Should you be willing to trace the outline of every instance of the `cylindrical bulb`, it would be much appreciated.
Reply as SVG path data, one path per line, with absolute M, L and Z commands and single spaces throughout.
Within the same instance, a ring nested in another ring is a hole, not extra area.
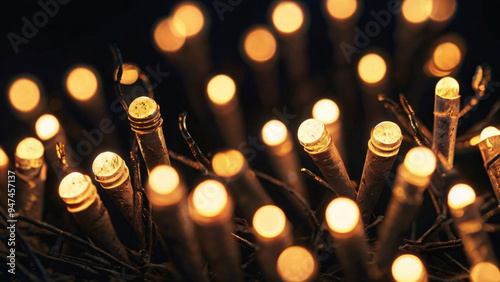
M 43 141 L 48 140 L 52 138 L 58 133 L 60 128 L 60 124 L 58 120 L 55 116 L 49 114 L 45 114 L 40 117 L 37 121 L 35 125 L 36 132 L 38 137 Z
M 496 197 L 500 203 L 500 160 L 497 158 L 500 154 L 500 131 L 495 127 L 490 126 L 483 129 L 478 139 L 478 146 L 481 153 L 484 164 L 485 169 L 488 174 L 491 183 Z
M 423 282 L 427 281 L 427 274 L 424 266 L 421 260 L 417 257 L 413 255 L 409 254 L 399 256 L 393 263 L 392 266 L 392 276 L 396 282 Z

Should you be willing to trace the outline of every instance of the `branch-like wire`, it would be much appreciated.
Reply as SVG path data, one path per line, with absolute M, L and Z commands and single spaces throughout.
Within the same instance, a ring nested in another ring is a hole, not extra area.
M 399 96 L 400 100 L 400 102 L 404 111 L 407 115 L 409 120 L 409 123 L 413 132 L 415 139 L 419 144 L 419 145 L 424 146 L 430 147 L 430 142 L 422 132 L 420 128 L 421 127 L 423 127 L 423 125 L 417 123 L 415 116 L 415 114 L 411 106 L 404 95 L 400 94 Z
M 478 104 L 480 100 L 484 97 L 485 92 L 491 79 L 491 68 L 487 66 L 483 67 L 481 66 L 477 66 L 476 71 L 473 77 L 472 82 L 472 87 L 475 91 L 475 95 L 468 103 L 459 113 L 458 117 L 460 118 L 469 112 L 472 108 Z
M 117 98 L 122 105 L 126 112 L 128 112 L 128 107 L 127 103 L 123 100 L 123 94 L 121 90 L 121 80 L 123 73 L 123 61 L 120 50 L 114 42 L 110 46 L 111 53 L 112 53 L 115 65 L 117 69 L 117 73 L 116 78 L 114 85 L 115 91 Z
M 327 182 L 317 175 L 312 172 L 306 168 L 301 168 L 301 171 L 305 176 L 314 181 L 321 187 L 322 187 L 327 191 L 333 194 L 333 195 L 337 195 L 335 191 L 333 189 Z
M 210 161 L 207 159 L 198 146 L 190 134 L 187 128 L 186 122 L 187 114 L 186 112 L 182 112 L 179 117 L 179 128 L 184 139 L 188 145 L 194 157 L 199 163 L 205 167 L 205 169 L 210 171 L 211 165 Z

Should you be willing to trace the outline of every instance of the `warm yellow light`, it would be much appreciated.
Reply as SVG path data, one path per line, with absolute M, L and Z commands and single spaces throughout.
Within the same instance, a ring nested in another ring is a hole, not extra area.
M 314 274 L 315 270 L 315 261 L 311 253 L 306 249 L 302 247 L 296 246 L 291 246 L 284 250 L 280 255 L 277 262 L 277 269 L 280 276 L 284 281 L 292 281 L 297 282 L 310 280 Z
M 223 211 L 227 204 L 228 200 L 228 196 L 225 188 L 220 182 L 213 180 L 206 180 L 198 185 L 193 192 L 193 204 L 194 208 L 199 215 L 206 217 L 214 217 L 218 215 Z
M 259 62 L 264 62 L 268 61 L 273 58 L 276 52 L 277 46 L 275 37 L 267 29 L 263 28 L 257 28 L 250 31 L 246 36 L 244 40 L 244 49 L 245 53 L 251 60 Z
M 375 126 L 372 132 L 372 141 L 375 146 L 385 148 L 401 143 L 402 136 L 401 129 L 396 123 L 388 121 L 383 121 Z
M 426 177 L 432 174 L 436 167 L 436 158 L 433 152 L 429 148 L 425 147 L 415 147 L 408 151 L 405 157 L 404 161 L 404 165 L 408 171 L 417 176 Z
M 457 81 L 454 78 L 450 77 L 444 77 L 440 79 L 436 85 L 435 90 L 435 94 L 443 98 L 448 99 L 455 99 L 460 97 L 459 92 L 459 85 Z
M 475 192 L 472 187 L 466 184 L 457 184 L 450 189 L 448 196 L 448 204 L 450 208 L 455 209 L 460 209 L 465 207 L 475 202 L 476 196 Z
M 278 31 L 285 33 L 291 33 L 297 31 L 303 25 L 304 19 L 304 13 L 302 9 L 296 2 L 290 1 L 281 1 L 274 9 L 272 15 L 272 20 L 273 24 Z
M 335 199 L 331 201 L 326 210 L 325 215 L 325 219 L 330 229 L 335 232 L 340 233 L 347 233 L 352 231 L 357 225 L 360 219 L 360 215 L 359 208 L 353 200 L 346 198 L 341 197 Z
M 207 91 L 209 98 L 212 102 L 216 104 L 221 105 L 228 103 L 234 96 L 236 92 L 236 86 L 232 78 L 226 75 L 221 74 L 213 77 L 209 82 L 207 86 Z
M 12 83 L 9 89 L 9 99 L 12 106 L 17 110 L 23 112 L 27 112 L 31 111 L 36 108 L 40 101 L 40 91 L 38 85 L 34 81 L 27 78 L 19 78 Z
M 437 46 L 433 54 L 433 60 L 436 67 L 443 71 L 451 71 L 460 63 L 461 59 L 461 52 L 459 47 L 455 44 L 451 42 L 446 42 Z
M 274 146 L 282 144 L 286 140 L 287 136 L 287 129 L 285 125 L 281 121 L 277 120 L 271 120 L 264 125 L 261 132 L 262 138 L 264 143 L 269 146 Z
M 85 101 L 90 99 L 96 94 L 98 86 L 98 81 L 95 73 L 91 70 L 85 67 L 79 67 L 72 69 L 68 76 L 66 82 L 67 89 L 70 95 L 74 98 L 81 101 Z
M 286 217 L 284 213 L 281 209 L 276 206 L 272 205 L 267 205 L 258 209 L 255 213 L 253 220 L 253 226 L 256 232 L 261 236 L 267 238 L 273 238 L 281 234 L 285 228 L 286 224 Z
M 490 137 L 500 135 L 500 129 L 499 131 L 496 127 L 490 126 L 483 129 L 480 135 L 480 141 L 482 141 Z
M 429 16 L 429 14 L 432 9 L 432 0 L 405 0 L 402 5 L 402 13 L 404 18 L 408 21 L 416 24 L 421 23 L 427 20 Z
M 0 167 L 4 167 L 8 165 L 9 161 L 9 159 L 7 155 L 4 150 L 0 147 Z
M 203 13 L 201 9 L 197 4 L 193 2 L 183 3 L 176 7 L 172 15 L 174 26 L 178 33 L 185 35 L 187 37 L 191 37 L 196 35 L 203 29 L 205 19 Z
M 146 96 L 142 96 L 135 99 L 132 102 L 129 107 L 129 111 L 128 114 L 132 117 L 136 119 L 146 119 L 156 115 L 156 114 L 158 110 L 158 104 L 152 99 Z
M 127 63 L 124 63 L 122 69 L 122 74 L 121 78 L 120 83 L 126 85 L 130 85 L 136 82 L 139 77 L 139 69 L 135 65 Z
M 55 136 L 59 131 L 60 127 L 60 126 L 59 122 L 55 116 L 49 114 L 45 114 L 40 117 L 37 121 L 35 125 L 36 132 L 38 137 L 42 140 L 48 140 Z
M 243 154 L 236 150 L 227 150 L 229 151 L 220 152 L 215 154 L 212 160 L 212 166 L 215 173 L 220 176 L 225 177 L 231 177 L 237 175 L 243 168 L 246 162 Z
M 325 124 L 331 124 L 337 121 L 339 117 L 340 111 L 339 113 L 339 108 L 335 102 L 329 99 L 322 99 L 318 101 L 317 101 L 313 107 L 312 114 L 313 118 L 322 122 Z
M 95 186 L 91 182 L 90 177 L 89 177 L 78 172 L 72 172 L 64 177 L 61 182 L 59 186 L 59 195 L 68 206 L 68 209 L 72 212 L 76 212 L 81 211 L 89 207 L 97 197 Z
M 351 17 L 356 11 L 358 5 L 357 0 L 327 0 L 326 3 L 326 7 L 329 14 L 334 18 L 340 20 L 344 20 Z
M 427 67 L 427 69 L 433 76 L 438 77 L 442 77 L 450 74 L 452 72 L 450 71 L 443 71 L 437 68 L 433 60 L 430 60 L 426 65 L 424 68 Z M 424 70 L 425 72 L 425 69 Z
M 44 146 L 38 139 L 30 137 L 22 140 L 18 145 L 16 149 L 16 156 L 21 159 L 26 160 L 34 160 L 42 158 L 44 153 Z
M 456 0 L 433 0 L 432 9 L 429 15 L 430 18 L 434 21 L 441 22 L 446 21 L 455 13 L 456 7 Z
M 422 281 L 423 276 L 425 275 L 425 271 L 424 266 L 420 259 L 414 255 L 407 254 L 399 256 L 393 263 L 392 266 L 392 274 L 396 282 L 415 282 Z
M 472 282 L 496 282 L 500 281 L 500 271 L 496 265 L 490 262 L 480 262 L 475 265 L 472 268 L 470 273 L 470 277 Z
M 157 47 L 161 50 L 165 52 L 173 52 L 177 51 L 182 48 L 186 40 L 185 31 L 179 32 L 176 30 L 183 30 L 183 25 L 181 21 L 175 24 L 176 27 L 174 29 L 174 23 L 172 18 L 166 18 L 158 22 L 154 30 L 154 40 Z
M 167 195 L 171 193 L 179 186 L 180 180 L 179 176 L 177 172 L 173 167 L 165 165 L 161 165 L 154 168 L 151 172 L 149 178 L 149 187 L 156 193 L 162 195 Z
M 297 133 L 299 142 L 309 151 L 322 151 L 329 146 L 330 138 L 325 126 L 323 123 L 315 119 L 307 119 L 306 121 L 302 122 L 299 128 Z
M 385 60 L 379 55 L 374 53 L 370 53 L 363 56 L 359 62 L 358 67 L 358 73 L 360 78 L 366 83 L 372 84 L 380 82 L 384 78 L 386 73 L 387 67 Z
M 95 175 L 99 177 L 103 177 L 110 176 L 116 173 L 120 168 L 122 164 L 121 158 L 115 153 L 109 151 L 101 153 L 95 158 L 92 166 L 92 170 Z

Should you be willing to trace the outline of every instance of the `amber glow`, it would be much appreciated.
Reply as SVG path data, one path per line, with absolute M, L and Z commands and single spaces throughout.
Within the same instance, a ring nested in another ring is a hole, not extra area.
M 466 184 L 457 184 L 450 189 L 448 196 L 448 204 L 451 209 L 461 209 L 475 202 L 476 196 L 475 192 L 472 187 Z
M 103 177 L 110 176 L 114 174 L 119 170 L 123 163 L 122 159 L 115 153 L 109 151 L 101 153 L 95 158 L 92 166 L 92 170 L 95 175 L 99 177 Z
M 429 60 L 424 67 L 424 71 L 427 71 L 427 69 L 430 73 L 431 74 L 436 77 L 442 77 L 450 74 L 452 72 L 450 71 L 443 71 L 437 68 L 433 60 Z
M 55 136 L 59 131 L 60 127 L 60 123 L 59 122 L 55 116 L 49 114 L 45 114 L 40 117 L 37 121 L 35 125 L 36 132 L 38 137 L 42 140 L 48 140 Z
M 404 165 L 408 171 L 409 171 L 414 175 L 424 177 L 430 176 L 434 171 L 436 167 L 436 158 L 433 152 L 429 148 L 425 147 L 415 147 L 408 151 L 407 155 L 405 157 L 404 161 Z
M 214 103 L 218 105 L 222 105 L 226 104 L 235 96 L 236 90 L 236 86 L 232 78 L 226 75 L 221 74 L 213 77 L 208 83 L 207 88 L 207 93 L 210 100 Z
M 472 282 L 493 282 L 500 281 L 500 271 L 496 265 L 490 262 L 480 262 L 473 266 L 470 273 L 470 277 Z
M 344 20 L 351 17 L 356 11 L 358 4 L 356 0 L 326 0 L 326 6 L 327 10 L 331 17 L 332 17 L 339 20 Z
M 9 159 L 7 155 L 3 149 L 1 147 L 0 150 L 0 167 L 6 167 L 8 165 L 9 161 Z
M 500 135 L 500 129 L 499 131 L 496 127 L 491 126 L 484 128 L 481 132 L 480 137 L 480 141 L 482 141 L 490 137 Z
M 454 78 L 450 77 L 444 77 L 440 79 L 436 85 L 435 90 L 435 94 L 445 99 L 455 99 L 460 97 L 459 92 L 459 85 L 457 81 Z
M 303 24 L 304 20 L 304 13 L 302 9 L 296 2 L 288 1 L 281 1 L 274 9 L 272 15 L 272 21 L 275 28 L 279 31 L 285 33 L 292 33 L 300 29 Z
M 325 219 L 330 229 L 335 232 L 340 233 L 347 233 L 352 231 L 357 225 L 360 219 L 360 214 L 359 209 L 356 203 L 351 199 L 339 197 L 331 201 L 326 210 L 325 215 Z
M 276 52 L 277 46 L 275 37 L 267 29 L 263 28 L 257 28 L 250 31 L 246 36 L 244 40 L 244 50 L 246 55 L 252 60 L 258 62 L 264 62 L 268 61 L 273 58 Z
M 296 282 L 303 281 L 307 281 L 313 277 L 315 270 L 315 260 L 311 253 L 306 249 L 302 247 L 296 246 L 291 246 L 284 250 L 280 255 L 277 262 L 277 269 L 280 276 L 284 281 L 292 281 Z
M 425 270 L 423 265 L 421 261 L 418 257 L 408 254 L 399 256 L 393 263 L 392 266 L 392 274 L 396 282 L 414 282 L 423 281 L 425 274 Z
M 177 172 L 173 167 L 165 165 L 160 165 L 162 166 L 155 167 L 151 172 L 149 179 L 149 184 L 151 189 L 156 193 L 162 195 L 167 195 L 173 192 L 179 185 L 180 181 L 179 176 Z
M 358 73 L 360 78 L 366 83 L 370 84 L 374 84 L 380 82 L 385 76 L 387 70 L 387 66 L 385 60 L 378 54 L 371 53 L 363 56 L 359 62 L 358 67 Z
M 157 113 L 158 109 L 158 104 L 152 99 L 146 96 L 142 96 L 135 99 L 134 100 L 130 105 L 128 114 L 132 117 L 136 119 L 144 119 L 149 118 L 153 116 Z
M 26 160 L 33 160 L 42 158 L 44 153 L 44 147 L 42 143 L 38 140 L 36 138 L 28 137 L 30 138 L 23 139 L 18 145 L 16 149 L 16 156 L 21 159 Z
M 64 177 L 61 182 L 59 186 L 59 195 L 68 206 L 71 212 L 76 212 L 81 211 L 89 207 L 93 202 L 96 197 L 96 190 L 89 177 L 78 172 L 72 172 Z
M 206 217 L 214 217 L 218 215 L 223 211 L 227 204 L 228 200 L 228 195 L 224 186 L 220 182 L 213 180 L 206 180 L 198 185 L 193 192 L 193 205 L 196 212 L 200 215 Z
M 461 52 L 459 47 L 455 44 L 451 42 L 444 42 L 436 47 L 433 54 L 433 60 L 435 65 L 439 70 L 444 71 L 451 71 L 460 63 L 461 59 Z
M 318 101 L 317 101 L 313 107 L 312 114 L 313 118 L 320 121 L 325 124 L 331 124 L 337 121 L 340 113 L 339 108 L 335 102 L 329 99 L 322 99 Z
M 182 48 L 184 44 L 186 39 L 185 35 L 185 31 L 183 31 L 183 26 L 182 22 L 176 23 L 175 28 L 172 18 L 166 18 L 158 22 L 154 30 L 154 40 L 157 47 L 161 50 L 165 52 L 173 52 L 177 51 Z M 178 32 L 179 29 L 183 32 Z
M 31 111 L 36 108 L 40 101 L 40 90 L 37 84 L 33 80 L 26 78 L 19 78 L 12 83 L 9 89 L 9 99 L 12 106 L 17 110 L 23 112 L 27 112 Z
M 229 151 L 220 152 L 214 155 L 212 162 L 212 166 L 215 173 L 220 176 L 225 177 L 231 177 L 236 175 L 241 172 L 246 162 L 242 153 L 236 150 L 227 150 Z
M 201 9 L 195 2 L 190 2 L 181 4 L 175 8 L 172 18 L 173 18 L 174 27 L 178 33 L 187 37 L 191 37 L 196 35 L 203 29 L 205 19 L 203 13 Z
M 96 94 L 98 86 L 98 81 L 95 73 L 91 70 L 85 67 L 77 67 L 70 71 L 66 81 L 66 86 L 69 93 L 72 97 L 80 101 L 85 101 L 90 99 Z
M 281 121 L 277 120 L 271 120 L 264 125 L 261 132 L 262 138 L 264 143 L 269 146 L 276 146 L 284 143 L 287 137 L 287 129 L 286 127 Z
M 401 129 L 395 122 L 385 121 L 380 123 L 375 126 L 372 132 L 372 138 L 373 144 L 383 147 L 387 148 L 387 146 L 399 144 L 401 142 L 402 136 Z
M 253 220 L 253 226 L 256 232 L 261 236 L 267 238 L 273 238 L 281 234 L 285 228 L 286 224 L 286 217 L 284 213 L 281 209 L 276 206 L 272 205 L 267 205 L 258 209 L 255 213 Z
M 301 145 L 306 149 L 313 152 L 317 151 L 321 151 L 328 147 L 330 144 L 331 139 L 325 126 L 321 121 L 314 119 L 310 118 L 301 123 L 297 132 L 297 136 Z
M 456 7 L 456 0 L 433 0 L 432 9 L 429 15 L 430 19 L 437 22 L 441 22 L 449 20 L 454 13 L 455 13 Z
M 124 63 L 122 69 L 122 74 L 121 78 L 120 83 L 126 85 L 130 85 L 136 82 L 139 77 L 139 70 L 135 65 L 127 63 Z
M 425 21 L 429 18 L 429 14 L 432 9 L 432 0 L 405 0 L 402 4 L 402 12 L 403 16 L 408 22 L 417 24 Z

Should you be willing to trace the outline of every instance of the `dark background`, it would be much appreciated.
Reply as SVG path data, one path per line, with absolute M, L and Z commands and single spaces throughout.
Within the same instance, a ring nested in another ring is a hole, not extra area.
M 110 103 L 116 98 L 113 87 L 114 61 L 108 45 L 113 42 L 120 48 L 124 61 L 133 62 L 143 69 L 149 66 L 154 69 L 159 65 L 159 69 L 170 74 L 153 90 L 161 107 L 166 142 L 169 149 L 188 156 L 189 150 L 178 130 L 177 117 L 183 111 L 188 111 L 188 127 L 201 149 L 209 155 L 224 147 L 211 115 L 201 118 L 194 116 L 185 92 L 181 73 L 154 48 L 151 35 L 154 23 L 160 18 L 168 15 L 177 1 L 72 1 L 59 7 L 59 12 L 26 44 L 21 44 L 16 55 L 6 35 L 11 31 L 21 36 L 22 16 L 32 20 L 33 14 L 42 9 L 33 1 L 3 0 L 0 4 L 0 88 L 2 95 L 0 102 L 0 144 L 13 161 L 13 153 L 18 142 L 27 136 L 36 136 L 33 123 L 18 121 L 8 104 L 7 89 L 12 78 L 25 72 L 38 78 L 50 112 L 59 118 L 73 147 L 84 138 L 81 129 L 91 130 L 97 128 L 99 121 L 88 116 L 65 92 L 63 79 L 69 68 L 78 63 L 90 65 L 98 71 L 108 114 L 116 128 L 114 132 L 117 142 L 104 142 L 85 157 L 78 170 L 91 175 L 90 167 L 94 157 L 102 151 L 111 149 L 121 154 L 131 168 L 128 156 L 130 131 L 128 123 L 110 110 Z M 474 94 L 469 84 L 478 64 L 489 63 L 493 70 L 493 81 L 497 80 L 496 71 L 500 65 L 500 36 L 498 26 L 498 3 L 492 1 L 458 1 L 456 14 L 446 27 L 433 33 L 427 29 L 418 35 L 420 43 L 407 66 L 409 74 L 405 81 L 391 81 L 386 95 L 394 98 L 399 93 L 418 93 L 419 99 L 409 97 L 418 116 L 428 128 L 432 128 L 434 87 L 439 78 L 423 77 L 422 68 L 435 40 L 449 32 L 459 34 L 466 41 L 467 49 L 461 68 L 455 76 L 460 83 L 462 100 Z M 309 116 L 312 105 L 316 100 L 331 92 L 332 98 L 341 101 L 348 100 L 357 107 L 340 106 L 344 121 L 344 131 L 349 157 L 346 161 L 351 179 L 360 181 L 370 129 L 364 123 L 371 115 L 363 110 L 361 89 L 358 84 L 352 97 L 344 97 L 345 93 L 338 93 L 333 77 L 335 66 L 327 21 L 324 16 L 319 1 L 304 2 L 308 9 L 310 18 L 307 34 L 310 79 L 313 85 L 311 100 L 301 108 L 292 103 L 293 90 L 287 77 L 283 59 L 279 59 L 281 106 L 286 106 L 289 113 L 298 114 L 289 127 L 304 166 L 318 173 L 315 166 L 296 141 L 295 135 L 300 122 Z M 210 25 L 207 34 L 212 65 L 211 74 L 226 73 L 235 78 L 249 136 L 259 136 L 260 127 L 273 115 L 269 112 L 262 112 L 252 71 L 240 54 L 239 44 L 241 35 L 251 26 L 257 24 L 268 24 L 268 1 L 243 0 L 233 11 L 224 13 L 224 20 L 220 21 L 211 1 L 202 1 L 210 18 Z M 478 191 L 492 191 L 478 150 L 456 154 L 455 165 L 466 181 L 473 183 Z M 396 49 L 394 32 L 401 19 L 394 16 L 389 25 L 371 40 L 369 48 L 380 48 L 392 57 Z M 484 119 L 498 98 L 496 87 L 494 92 L 474 110 L 468 118 L 462 119 L 459 129 L 460 136 L 476 123 Z M 365 1 L 357 26 L 362 28 L 373 19 L 369 12 L 386 9 L 387 1 Z M 198 172 L 174 161 L 174 166 L 180 169 L 190 188 L 201 179 Z M 254 168 L 273 174 L 264 151 L 257 151 L 256 158 L 249 163 Z M 55 192 L 58 186 L 57 179 L 49 169 L 48 190 Z M 266 188 L 278 203 L 284 201 L 276 188 L 265 183 Z M 322 195 L 320 188 L 309 182 L 313 202 Z M 380 203 L 378 214 L 382 214 L 390 192 L 387 188 Z M 120 221 L 119 214 L 111 207 L 110 212 L 114 220 Z M 46 219 L 58 225 L 48 210 Z M 355 56 L 351 64 L 354 69 L 359 58 Z M 498 239 L 494 245 L 500 246 Z M 122 239 L 128 240 L 124 233 Z

